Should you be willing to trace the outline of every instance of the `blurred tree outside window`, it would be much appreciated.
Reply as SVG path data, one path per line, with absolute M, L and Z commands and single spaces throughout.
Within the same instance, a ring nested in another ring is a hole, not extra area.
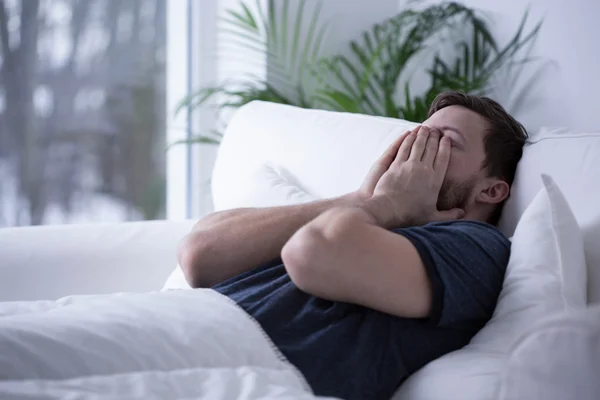
M 153 219 L 165 217 L 165 144 L 166 118 L 165 92 L 166 0 L 0 0 L 0 227 L 9 226 Z

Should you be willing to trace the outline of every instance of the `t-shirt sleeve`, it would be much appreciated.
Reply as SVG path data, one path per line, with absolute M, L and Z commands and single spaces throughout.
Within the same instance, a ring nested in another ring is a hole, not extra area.
M 435 223 L 420 227 L 405 228 L 393 230 L 408 239 L 416 248 L 424 264 L 431 282 L 433 301 L 429 322 L 436 326 L 450 326 L 471 325 L 478 322 L 482 324 L 491 318 L 502 286 L 510 252 L 510 241 L 494 227 L 488 224 L 472 221 L 456 221 L 449 223 Z

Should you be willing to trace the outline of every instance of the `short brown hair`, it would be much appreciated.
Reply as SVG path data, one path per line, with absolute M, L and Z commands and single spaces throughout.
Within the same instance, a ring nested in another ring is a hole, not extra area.
M 489 128 L 484 139 L 485 158 L 483 167 L 487 169 L 488 176 L 501 179 L 512 185 L 518 163 L 522 156 L 523 148 L 528 136 L 525 127 L 514 118 L 497 102 L 487 97 L 483 97 L 457 92 L 443 92 L 436 96 L 429 110 L 429 116 L 446 107 L 453 106 L 462 106 L 478 114 L 486 119 L 489 124 Z M 490 222 L 496 223 L 499 218 L 502 207 L 498 207 L 497 212 L 490 218 Z

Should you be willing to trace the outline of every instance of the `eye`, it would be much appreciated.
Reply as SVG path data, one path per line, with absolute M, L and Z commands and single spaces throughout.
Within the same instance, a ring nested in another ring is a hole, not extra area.
M 461 150 L 463 149 L 462 145 L 457 141 L 450 137 L 451 147 L 452 149 Z

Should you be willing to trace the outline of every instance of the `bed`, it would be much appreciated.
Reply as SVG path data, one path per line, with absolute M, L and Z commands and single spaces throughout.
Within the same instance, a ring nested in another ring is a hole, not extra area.
M 197 399 L 309 399 L 316 398 L 300 373 L 282 357 L 257 324 L 234 304 L 210 290 L 190 291 L 174 259 L 177 243 L 195 221 L 158 221 L 86 226 L 0 229 L 0 301 L 0 353 L 0 398 L 54 399 L 67 398 L 103 399 L 116 398 Z M 510 237 L 544 185 L 540 175 L 545 174 L 559 187 L 572 213 L 581 246 L 581 261 L 566 260 L 580 266 L 565 271 L 580 270 L 585 276 L 572 284 L 577 307 L 548 306 L 534 318 L 511 330 L 516 338 L 497 351 L 478 343 L 430 363 L 401 386 L 393 399 L 476 399 L 561 398 L 566 392 L 570 398 L 588 399 L 600 390 L 598 380 L 589 377 L 600 368 L 598 310 L 595 306 L 600 300 L 600 155 L 600 133 L 544 128 L 531 136 L 520 165 L 512 195 L 506 207 L 499 227 Z M 213 202 L 216 210 L 254 206 L 259 207 L 297 203 L 339 195 L 357 188 L 370 165 L 390 142 L 415 124 L 400 120 L 295 108 L 256 101 L 236 112 L 219 150 L 212 181 Z M 544 360 L 544 370 L 535 363 Z

